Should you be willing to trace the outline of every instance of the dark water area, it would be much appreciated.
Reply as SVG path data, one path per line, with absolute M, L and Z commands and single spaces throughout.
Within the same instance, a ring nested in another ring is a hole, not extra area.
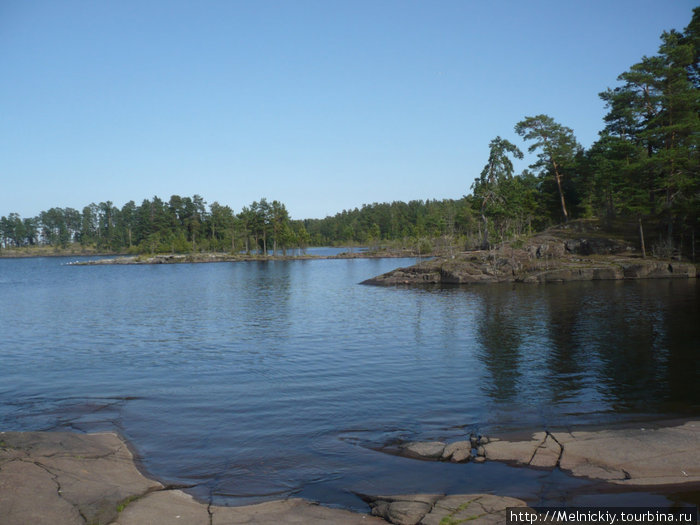
M 473 432 L 489 435 L 587 425 L 606 426 L 700 416 L 700 288 L 695 281 L 594 282 L 553 285 L 489 285 L 465 287 L 393 288 L 362 286 L 357 283 L 397 267 L 413 264 L 413 259 L 314 260 L 139 266 L 67 266 L 68 258 L 0 260 L 0 430 L 115 430 L 131 442 L 149 473 L 164 482 L 187 485 L 196 496 L 222 504 L 237 504 L 295 495 L 355 510 L 367 510 L 354 493 L 490 492 L 524 498 L 537 503 L 658 504 L 699 499 L 696 491 L 612 492 L 608 486 L 574 479 L 560 471 L 547 472 L 492 463 L 459 465 L 411 460 L 377 451 L 384 445 L 408 440 L 461 439 Z

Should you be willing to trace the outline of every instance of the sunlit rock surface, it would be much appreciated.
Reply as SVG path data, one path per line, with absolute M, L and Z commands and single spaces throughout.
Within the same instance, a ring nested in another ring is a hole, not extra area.
M 189 525 L 260 524 L 282 523 L 315 524 L 336 523 L 342 525 L 386 523 L 379 518 L 338 509 L 327 508 L 301 499 L 290 499 L 240 507 L 219 507 L 201 503 L 182 491 L 169 488 L 142 475 L 135 466 L 133 456 L 124 442 L 115 433 L 77 434 L 61 432 L 0 432 L 0 525 L 75 525 L 80 524 L 145 525 L 171 525 L 178 522 Z
M 625 485 L 664 485 L 700 482 L 700 421 L 690 421 L 673 426 L 644 426 L 606 430 L 559 432 L 536 432 L 527 440 L 513 441 L 482 437 L 443 446 L 443 456 L 436 457 L 436 442 L 412 443 L 401 449 L 412 451 L 407 456 L 427 460 L 450 460 L 453 456 L 448 451 L 458 450 L 465 454 L 469 449 L 473 461 L 502 461 L 531 467 L 551 469 L 558 467 L 576 476 L 602 480 Z M 427 453 L 420 457 L 421 450 Z

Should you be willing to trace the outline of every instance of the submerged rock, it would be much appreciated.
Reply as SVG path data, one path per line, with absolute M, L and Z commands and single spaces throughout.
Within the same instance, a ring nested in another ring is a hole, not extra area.
M 407 443 L 401 447 L 402 455 L 421 459 L 439 459 L 443 454 L 446 444 L 442 442 L 433 441 L 435 442 L 419 442 Z

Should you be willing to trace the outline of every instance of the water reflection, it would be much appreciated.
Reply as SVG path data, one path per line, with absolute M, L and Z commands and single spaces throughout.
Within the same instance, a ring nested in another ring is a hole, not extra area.
M 696 408 L 700 407 L 700 338 L 700 287 L 680 282 L 668 282 L 666 288 L 668 296 L 677 300 L 667 301 L 666 318 L 666 372 L 661 378 L 659 382 L 664 388 L 665 396 L 676 409 L 686 404 L 690 404 Z M 677 348 L 686 348 L 695 350 L 686 352 L 672 351 Z
M 587 308 L 587 295 L 576 288 L 565 285 L 556 286 L 544 298 L 547 320 L 548 351 L 545 361 L 546 371 L 546 379 L 549 391 L 548 399 L 554 403 L 574 399 L 585 387 L 585 379 L 586 369 L 592 366 L 590 357 L 587 353 L 584 340 L 585 334 L 580 329 L 581 318 Z
M 697 288 L 694 283 L 672 281 L 653 283 L 638 283 L 636 287 L 627 282 L 615 287 L 602 311 L 589 320 L 589 328 L 595 323 L 597 335 L 590 344 L 602 364 L 598 378 L 598 388 L 612 405 L 620 409 L 646 411 L 650 407 L 661 403 L 671 408 L 675 405 L 690 403 L 697 406 L 699 398 L 698 377 L 699 338 L 698 323 L 689 320 L 699 318 Z
M 697 285 L 693 280 L 637 283 L 572 283 L 544 287 L 504 286 L 471 289 L 469 293 L 479 297 L 475 324 L 476 354 L 487 376 L 480 388 L 497 407 L 509 401 L 520 404 L 522 410 L 541 414 L 555 406 L 572 416 L 591 411 L 610 413 L 621 411 L 685 410 L 698 406 L 699 347 L 700 331 L 699 324 L 688 319 L 700 319 Z
M 522 329 L 523 325 L 518 306 L 517 296 L 511 288 L 499 287 L 491 293 L 480 293 L 481 302 L 478 310 L 476 324 L 476 339 L 479 345 L 479 350 L 478 354 L 490 376 L 489 380 L 481 387 L 495 402 L 512 401 L 519 394 L 522 360 L 522 347 L 523 340 Z
M 238 324 L 242 321 L 243 325 L 253 333 L 255 339 L 283 338 L 288 334 L 290 322 L 290 289 L 292 285 L 290 274 L 290 262 L 284 261 L 243 262 L 244 268 L 236 268 L 235 276 L 237 280 L 231 282 L 228 292 L 236 296 L 236 310 L 232 313 L 242 317 L 234 321 Z

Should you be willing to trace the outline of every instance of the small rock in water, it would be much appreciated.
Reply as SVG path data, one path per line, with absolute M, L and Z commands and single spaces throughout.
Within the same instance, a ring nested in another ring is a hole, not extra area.
M 459 449 L 452 454 L 449 461 L 460 463 L 467 462 L 472 460 L 471 449 Z
M 471 456 L 471 441 L 459 441 L 457 442 L 451 443 L 444 447 L 441 459 L 446 460 L 450 460 L 454 462 L 463 462 L 467 458 Z M 455 459 L 456 455 L 459 459 Z

